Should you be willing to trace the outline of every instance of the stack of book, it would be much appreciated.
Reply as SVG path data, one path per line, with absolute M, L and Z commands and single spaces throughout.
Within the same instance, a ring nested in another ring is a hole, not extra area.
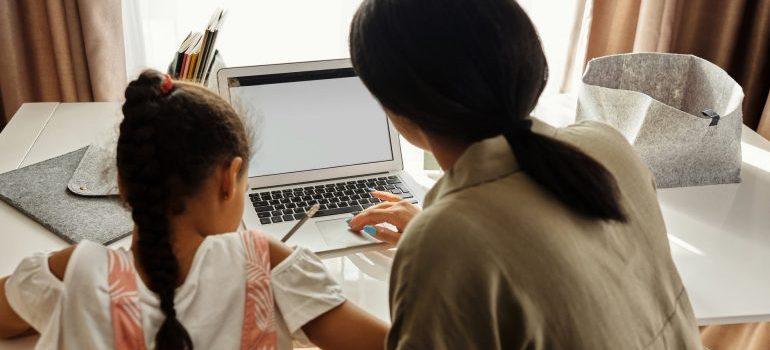
M 205 84 L 209 80 L 214 62 L 219 54 L 215 47 L 216 39 L 225 17 L 226 12 L 222 9 L 217 9 L 211 18 L 204 32 L 190 32 L 181 44 L 174 57 L 169 68 L 168 73 L 176 79 L 190 81 Z

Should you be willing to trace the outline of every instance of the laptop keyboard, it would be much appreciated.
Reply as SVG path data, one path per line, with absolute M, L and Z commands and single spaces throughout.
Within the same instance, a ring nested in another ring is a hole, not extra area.
M 298 188 L 268 191 L 250 193 L 249 196 L 261 222 L 264 225 L 297 220 L 301 219 L 306 211 L 317 202 L 320 206 L 319 210 L 313 217 L 319 217 L 350 213 L 354 215 L 367 208 L 381 202 L 370 194 L 371 189 L 397 194 L 404 199 L 410 199 L 413 204 L 417 202 L 412 194 L 406 186 L 397 176 L 386 176 L 381 177 L 339 182 L 321 185 L 312 185 Z

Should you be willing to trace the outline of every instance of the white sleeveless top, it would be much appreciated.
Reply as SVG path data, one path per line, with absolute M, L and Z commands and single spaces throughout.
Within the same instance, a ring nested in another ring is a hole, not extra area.
M 41 334 L 37 349 L 103 349 L 114 348 L 114 335 L 111 321 L 108 276 L 108 247 L 84 240 L 76 248 L 70 258 L 63 281 L 58 280 L 49 270 L 47 262 L 48 254 L 37 254 L 23 260 L 6 283 L 7 298 L 13 310 Z M 240 349 L 246 289 L 245 253 L 239 233 L 230 233 L 207 237 L 196 252 L 191 268 L 185 281 L 176 291 L 175 306 L 178 318 L 188 331 L 196 349 Z M 340 287 L 329 275 L 320 259 L 306 248 L 298 248 L 271 272 L 271 285 L 275 302 L 278 349 L 291 349 L 293 341 L 308 343 L 300 327 L 345 301 Z M 165 318 L 159 307 L 159 300 L 145 285 L 140 278 L 136 276 L 143 332 L 147 348 L 154 348 L 154 336 Z

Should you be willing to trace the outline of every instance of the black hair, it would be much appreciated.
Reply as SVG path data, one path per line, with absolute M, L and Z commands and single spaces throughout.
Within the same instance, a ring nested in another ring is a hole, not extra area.
M 467 142 L 473 142 L 504 134 L 522 170 L 573 210 L 587 217 L 624 222 L 626 218 L 620 203 L 616 181 L 604 166 L 572 145 L 532 131 L 529 116 L 547 82 L 548 68 L 539 37 L 531 21 L 522 8 L 513 0 L 365 0 L 355 14 L 350 31 L 350 50 L 353 66 L 362 81 L 384 108 L 415 123 L 426 132 Z
M 157 349 L 192 349 L 193 345 L 189 333 L 177 318 L 174 303 L 174 293 L 180 279 L 178 262 L 172 248 L 169 217 L 184 212 L 184 198 L 195 193 L 217 165 L 228 164 L 236 155 L 248 160 L 249 150 L 248 139 L 241 120 L 229 104 L 213 93 L 200 86 L 172 81 L 164 75 L 154 70 L 147 70 L 129 84 L 125 91 L 126 100 L 122 108 L 124 118 L 121 123 L 117 149 L 117 165 L 122 197 L 130 207 L 138 236 L 135 247 L 139 265 L 149 280 L 148 286 L 160 298 L 160 308 L 166 317 L 155 337 Z

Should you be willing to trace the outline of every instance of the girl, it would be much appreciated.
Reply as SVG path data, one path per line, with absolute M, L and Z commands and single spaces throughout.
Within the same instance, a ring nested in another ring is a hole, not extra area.
M 529 18 L 514 0 L 365 0 L 354 17 L 350 37 L 351 58 L 356 71 L 406 139 L 433 154 L 446 173 L 426 197 L 422 214 L 413 206 L 388 195 L 391 201 L 370 208 L 349 222 L 353 230 L 362 229 L 386 240 L 399 238 L 400 233 L 375 225 L 386 221 L 403 232 L 392 270 L 390 294 L 392 325 L 386 344 L 389 349 L 693 349 L 701 348 L 689 300 L 673 263 L 651 175 L 627 141 L 611 127 L 597 123 L 583 123 L 557 130 L 528 118 L 547 82 L 547 64 L 538 36 Z
M 311 341 L 322 348 L 382 348 L 387 326 L 343 299 L 340 288 L 328 275 L 319 259 L 306 249 L 298 248 L 293 251 L 257 232 L 224 233 L 236 231 L 241 220 L 247 184 L 246 170 L 250 152 L 248 138 L 241 120 L 226 102 L 202 87 L 174 81 L 155 71 L 146 71 L 127 86 L 117 149 L 118 178 L 121 196 L 130 207 L 135 226 L 131 250 L 113 250 L 88 241 L 49 255 L 39 254 L 25 259 L 11 276 L 0 280 L 0 335 L 7 337 L 26 333 L 32 329 L 42 333 L 37 348 L 92 349 L 182 349 L 291 348 L 292 339 Z M 338 332 L 349 328 L 353 323 L 359 331 L 339 336 Z

